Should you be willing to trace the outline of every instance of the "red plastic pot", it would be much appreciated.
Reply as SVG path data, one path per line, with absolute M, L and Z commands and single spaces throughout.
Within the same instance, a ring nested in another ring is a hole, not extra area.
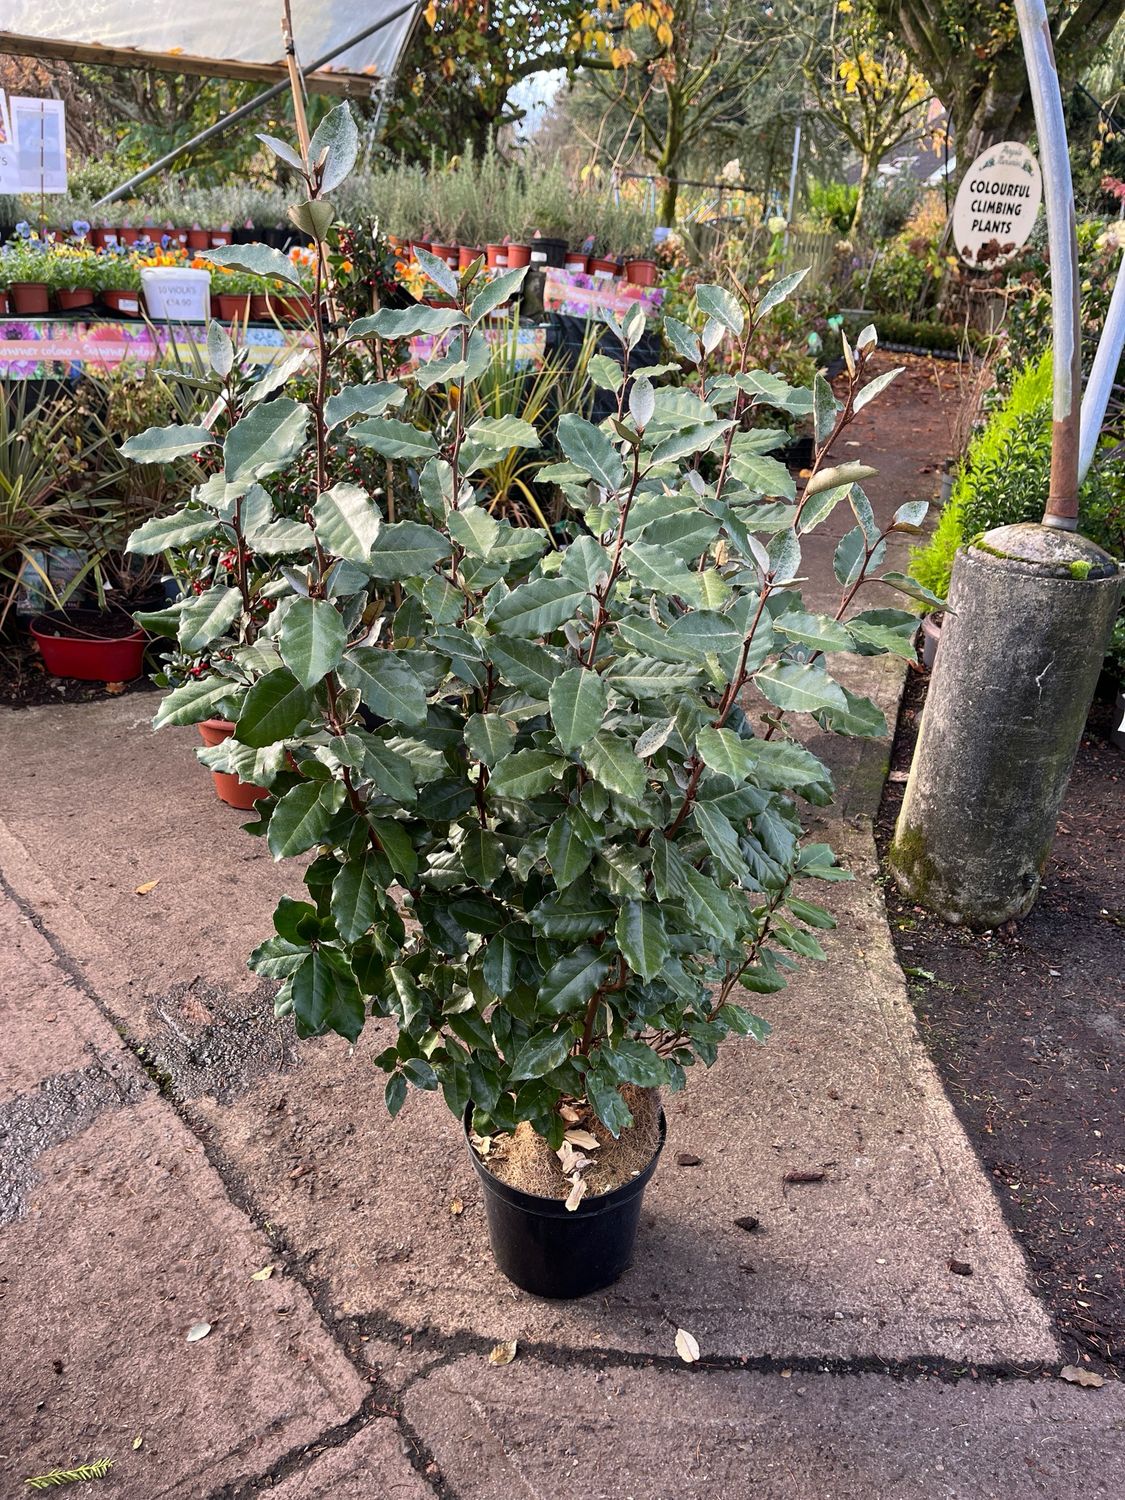
M 141 238 L 141 231 L 135 228 L 126 226 L 116 228 L 115 232 L 118 244 L 129 245 L 136 243 Z
M 589 266 L 589 257 L 584 254 L 573 252 L 568 252 L 564 264 L 564 269 L 571 274 L 586 274 Z
M 0 288 L 0 316 L 7 316 L 9 312 L 9 298 L 6 290 Z
M 272 299 L 273 305 L 279 317 L 288 322 L 301 323 L 307 323 L 313 316 L 313 303 L 311 298 L 307 295 L 296 294 Z
M 187 233 L 187 247 L 196 250 L 208 249 L 211 244 L 211 236 L 209 230 L 189 229 Z
M 416 255 L 419 250 L 426 251 L 432 253 L 432 246 L 431 242 L 419 240 L 413 240 L 409 243 L 412 254 Z
M 73 290 L 59 290 L 56 294 L 59 310 L 68 311 L 88 307 L 94 303 L 94 292 L 89 289 L 75 289 Z
M 505 269 L 509 266 L 508 254 L 509 246 L 501 244 L 488 244 L 485 248 L 487 265 L 489 269 Z
M 430 247 L 430 253 L 447 264 L 452 269 L 458 269 L 458 247 L 433 242 Z
M 96 228 L 91 231 L 91 239 L 95 248 L 103 249 L 115 245 L 117 241 L 117 230 L 105 228 Z
M 644 286 L 652 286 L 656 284 L 658 269 L 656 262 L 649 259 L 630 259 L 625 261 L 625 278 L 628 282 Z
M 236 319 L 243 320 L 248 316 L 252 297 L 248 294 L 219 293 L 218 297 L 220 308 L 220 315 L 224 321 L 230 321 Z
M 46 284 L 27 282 L 12 282 L 10 288 L 10 296 L 15 314 L 19 316 L 41 316 L 48 313 L 50 304 L 49 289 Z
M 508 257 L 507 262 L 509 268 L 517 268 L 527 266 L 531 263 L 531 246 L 524 244 L 509 244 L 507 248 Z
M 600 279 L 605 279 L 618 276 L 620 272 L 620 263 L 615 259 L 607 257 L 595 257 L 590 257 L 589 266 L 590 273 Z
M 171 228 L 166 231 L 169 237 L 170 245 L 178 245 L 182 248 L 186 247 L 189 242 L 189 231 L 185 228 Z
M 46 668 L 51 675 L 89 681 L 128 682 L 141 675 L 146 636 L 139 627 L 117 637 L 106 637 L 82 632 L 75 626 L 75 634 L 55 634 L 41 627 L 55 624 L 57 628 L 66 628 L 42 615 L 31 621 L 29 629 L 42 655 Z
M 138 292 L 126 290 L 107 290 L 100 294 L 103 301 L 112 310 L 122 315 L 131 316 L 140 316 L 140 298 Z
M 271 321 L 273 314 L 271 310 L 273 300 L 267 294 L 252 294 L 250 298 L 250 318 L 256 322 Z
M 255 801 L 259 798 L 268 795 L 268 789 L 241 780 L 236 774 L 211 771 L 217 797 L 224 803 L 241 810 L 248 811 L 252 809 Z M 221 719 L 210 719 L 200 722 L 196 726 L 206 746 L 211 747 L 219 744 L 231 736 L 235 727 L 234 722 Z
M 485 253 L 482 248 L 474 247 L 460 246 L 458 250 L 458 269 L 463 270 L 467 268 L 477 259 L 484 257 Z

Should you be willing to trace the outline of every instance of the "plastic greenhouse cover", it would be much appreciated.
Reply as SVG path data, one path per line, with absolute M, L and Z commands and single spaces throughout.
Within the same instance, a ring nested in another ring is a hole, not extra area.
M 285 62 L 281 34 L 282 0 L 189 0 L 176 6 L 146 0 L 5 0 L 0 5 L 0 32 L 25 39 L 110 49 L 134 49 L 161 60 L 179 55 L 214 61 L 219 74 L 223 62 L 273 66 Z M 291 0 L 297 56 L 304 66 L 401 7 L 399 0 Z M 392 76 L 417 11 L 415 6 L 383 29 L 334 58 L 324 72 Z

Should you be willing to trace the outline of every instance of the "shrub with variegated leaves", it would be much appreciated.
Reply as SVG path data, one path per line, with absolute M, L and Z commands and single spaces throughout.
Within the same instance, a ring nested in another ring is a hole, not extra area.
M 842 403 L 819 377 L 809 392 L 749 366 L 750 340 L 800 276 L 781 278 L 746 307 L 721 287 L 698 287 L 693 320 L 667 329 L 684 365 L 679 383 L 630 368 L 644 319 L 636 310 L 617 327 L 622 357 L 598 362 L 598 381 L 616 391 L 617 412 L 599 427 L 568 413 L 557 424 L 564 459 L 539 475 L 562 486 L 583 523 L 560 550 L 537 530 L 515 529 L 480 504 L 479 476 L 498 451 L 539 443 L 534 428 L 510 418 L 464 423 L 461 392 L 489 367 L 488 315 L 519 287 L 522 270 L 486 280 L 478 264 L 457 275 L 431 256 L 421 261 L 448 306 L 379 312 L 339 330 L 320 320 L 326 288 L 317 276 L 316 396 L 306 403 L 250 383 L 223 329 L 213 323 L 209 343 L 218 416 L 211 430 L 152 430 L 126 445 L 129 456 L 149 460 L 218 445 L 223 465 L 176 513 L 144 528 L 134 541 L 143 551 L 221 537 L 236 559 L 232 574 L 148 623 L 179 637 L 182 680 L 164 699 L 157 724 L 187 724 L 222 711 L 235 720 L 234 738 L 203 757 L 269 789 L 250 828 L 277 858 L 306 858 L 304 898 L 284 898 L 250 966 L 280 983 L 276 1004 L 304 1037 L 334 1031 L 355 1042 L 369 1015 L 390 1018 L 393 1038 L 378 1056 L 392 1113 L 412 1086 L 440 1090 L 455 1113 L 474 1105 L 478 1128 L 509 1130 L 522 1120 L 559 1145 L 559 1100 L 584 1097 L 613 1134 L 631 1123 L 621 1085 L 681 1087 L 691 1062 L 711 1063 L 728 1035 L 765 1037 L 749 997 L 778 990 L 797 961 L 823 957 L 816 931 L 833 923 L 808 894 L 816 882 L 846 878 L 826 845 L 802 842 L 801 805 L 831 800 L 828 771 L 787 732 L 785 715 L 800 711 L 845 734 L 883 735 L 881 712 L 835 680 L 830 666 L 847 652 L 912 654 L 913 614 L 883 607 L 855 612 L 886 547 L 860 485 L 869 468 L 825 468 L 827 448 L 891 374 L 865 379 L 875 332 L 860 336 Z M 342 429 L 380 454 L 412 464 L 429 522 L 387 522 L 375 498 L 333 473 L 332 435 Z M 417 374 L 341 388 L 336 375 L 352 342 L 441 332 L 443 347 Z M 857 520 L 835 552 L 841 602 L 833 618 L 808 610 L 798 587 L 803 539 L 843 503 Z M 343 105 L 316 132 L 299 221 L 319 233 L 332 216 L 322 196 L 351 164 L 355 131 Z M 757 422 L 759 406 L 813 419 L 818 455 L 801 494 L 772 452 L 780 438 Z M 447 419 L 430 431 L 402 419 L 409 380 L 445 390 Z M 225 263 L 284 277 L 272 251 L 251 245 L 215 252 Z M 316 498 L 287 496 L 286 480 L 310 444 L 315 456 Z M 723 340 L 734 341 L 736 374 L 709 379 L 705 357 Z M 893 525 L 916 531 L 926 507 L 906 505 Z

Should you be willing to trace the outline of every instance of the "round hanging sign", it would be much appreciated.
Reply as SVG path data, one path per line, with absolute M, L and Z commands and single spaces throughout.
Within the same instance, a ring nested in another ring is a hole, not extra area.
M 1038 213 L 1042 197 L 1042 181 L 1038 161 L 1026 145 L 1018 142 L 1002 142 L 987 149 L 973 163 L 960 182 L 953 210 L 953 238 L 961 261 L 974 268 L 991 268 L 1009 261 L 1026 244 Z

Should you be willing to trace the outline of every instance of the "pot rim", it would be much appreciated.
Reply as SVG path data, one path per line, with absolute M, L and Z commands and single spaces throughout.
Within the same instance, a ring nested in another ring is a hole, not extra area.
M 212 717 L 198 722 L 200 726 L 212 726 L 217 730 L 222 730 L 232 735 L 236 726 L 235 722 L 222 718 Z
M 653 1175 L 666 1142 L 667 1126 L 665 1112 L 661 1106 L 659 1117 L 659 1139 L 655 1152 L 645 1167 L 636 1177 L 607 1193 L 583 1197 L 576 1210 L 567 1210 L 564 1199 L 529 1193 L 507 1184 L 490 1172 L 478 1156 L 471 1143 L 470 1128 L 473 1105 L 469 1102 L 462 1121 L 466 1147 L 475 1170 L 486 1190 L 525 1212 L 547 1218 L 558 1218 L 570 1221 L 583 1217 L 593 1217 L 616 1209 L 642 1192 Z
M 40 613 L 31 619 L 28 626 L 29 632 L 37 641 L 44 640 L 55 642 L 65 641 L 93 645 L 98 644 L 111 645 L 134 641 L 145 638 L 145 631 L 138 626 L 128 633 L 120 636 L 108 636 L 77 632 L 70 634 L 56 634 L 38 629 L 38 622 L 46 620 L 47 616 Z

